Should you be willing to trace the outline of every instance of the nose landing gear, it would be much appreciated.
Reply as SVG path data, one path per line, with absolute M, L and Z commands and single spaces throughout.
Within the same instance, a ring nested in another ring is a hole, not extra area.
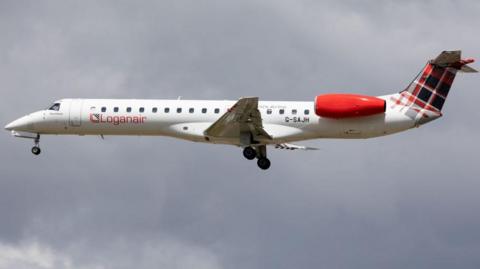
M 41 153 L 41 149 L 39 147 L 35 146 L 34 145 L 31 150 L 34 155 L 39 155 Z
M 27 133 L 27 134 L 15 132 L 12 131 L 12 133 L 15 137 L 29 139 L 33 139 L 34 141 L 34 147 L 32 147 L 31 152 L 35 155 L 39 155 L 41 152 L 41 150 L 39 146 L 40 140 L 40 135 L 38 132 L 36 135 L 31 133 Z
M 32 146 L 31 152 L 35 155 L 39 155 L 41 152 L 41 150 L 39 146 L 40 138 L 40 134 L 36 134 L 38 135 L 34 138 L 34 142 L 35 144 L 33 148 Z
M 263 170 L 264 170 L 268 169 L 271 165 L 271 164 L 270 160 L 265 156 L 267 156 L 266 147 L 265 145 L 261 145 L 254 148 L 250 146 L 244 148 L 243 153 L 243 155 L 246 159 L 251 160 L 258 158 L 257 163 L 258 167 Z

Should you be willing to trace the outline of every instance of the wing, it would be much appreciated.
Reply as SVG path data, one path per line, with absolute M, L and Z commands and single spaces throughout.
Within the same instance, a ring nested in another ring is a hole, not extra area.
M 305 146 L 296 145 L 285 143 L 281 143 L 283 144 L 277 144 L 276 143 L 275 148 L 279 149 L 294 150 L 318 150 L 318 148 L 309 147 Z
M 273 139 L 263 128 L 261 115 L 258 109 L 258 97 L 246 97 L 240 99 L 223 115 L 207 129 L 204 133 L 207 137 L 230 138 L 240 138 L 242 133 L 249 133 L 255 141 L 267 141 Z

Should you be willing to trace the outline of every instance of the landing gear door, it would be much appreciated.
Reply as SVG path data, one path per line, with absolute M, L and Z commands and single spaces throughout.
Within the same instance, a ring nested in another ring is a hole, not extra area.
M 69 112 L 69 125 L 73 127 L 77 127 L 81 126 L 81 117 L 83 101 L 82 99 L 75 99 L 71 100 Z

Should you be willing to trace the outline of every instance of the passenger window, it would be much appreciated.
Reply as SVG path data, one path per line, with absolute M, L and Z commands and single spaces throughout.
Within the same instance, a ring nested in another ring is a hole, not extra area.
M 119 110 L 119 108 L 118 107 L 114 107 L 114 112 L 118 112 Z
M 132 108 L 131 107 L 127 107 L 126 112 L 130 113 L 132 110 Z
M 304 112 L 305 115 L 309 115 L 309 110 L 307 108 Z
M 177 108 L 177 113 L 181 113 L 182 112 L 182 108 Z
M 217 114 L 221 111 L 220 110 L 219 108 L 215 108 L 214 113 Z
M 155 113 L 157 113 L 158 109 L 159 108 L 154 107 L 153 109 L 152 107 L 152 112 Z
M 292 115 L 296 115 L 297 114 L 297 110 L 296 109 L 292 109 Z
M 169 113 L 170 110 L 167 106 L 164 110 L 165 113 Z
M 207 108 L 202 108 L 202 113 L 206 113 L 207 112 Z
M 101 112 L 106 112 L 107 108 L 106 110 L 106 107 L 102 107 L 101 110 Z
M 267 114 L 270 114 L 268 115 L 272 114 L 272 109 L 267 109 Z
M 143 113 L 145 111 L 144 107 L 140 107 L 139 110 L 140 113 Z
M 61 110 L 60 109 L 60 103 L 56 103 L 52 105 L 48 110 L 57 111 Z
M 194 108 L 190 108 L 189 111 L 189 113 L 194 113 Z
M 280 115 L 283 115 L 284 113 L 284 109 L 280 109 L 279 112 Z

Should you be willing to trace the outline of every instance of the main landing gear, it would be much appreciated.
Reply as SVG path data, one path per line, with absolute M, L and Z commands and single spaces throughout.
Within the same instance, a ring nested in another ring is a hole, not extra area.
M 244 157 L 249 160 L 254 160 L 252 159 L 258 158 L 257 163 L 258 167 L 263 170 L 264 170 L 268 169 L 271 165 L 270 161 L 267 157 L 266 151 L 266 147 L 265 145 L 261 145 L 254 148 L 250 146 L 244 148 L 243 153 Z
M 258 167 L 262 169 L 263 170 L 265 170 L 269 168 L 271 164 L 270 160 L 268 158 L 264 157 L 260 158 L 259 158 L 257 162 Z
M 35 155 L 39 155 L 41 152 L 41 150 L 39 146 L 40 138 L 40 134 L 36 134 L 38 135 L 34 138 L 34 142 L 35 144 L 33 148 L 32 146 L 31 152 Z
M 256 150 L 253 148 L 249 146 L 250 147 L 245 147 L 243 151 L 243 154 L 245 158 L 249 160 L 254 160 L 252 159 L 256 158 L 257 154 Z

